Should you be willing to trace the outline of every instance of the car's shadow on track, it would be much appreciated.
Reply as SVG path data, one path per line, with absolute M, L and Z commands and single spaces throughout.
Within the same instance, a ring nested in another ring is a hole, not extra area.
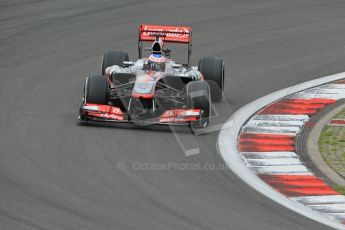
M 165 133 L 171 132 L 169 133 L 177 132 L 185 134 L 189 134 L 193 135 L 193 134 L 188 126 L 179 126 L 159 125 L 139 125 L 131 123 L 108 123 L 104 122 L 86 121 L 82 121 L 76 120 L 77 126 L 86 127 L 92 127 L 111 128 L 115 129 L 136 130 L 154 131 L 159 132 L 167 132 Z

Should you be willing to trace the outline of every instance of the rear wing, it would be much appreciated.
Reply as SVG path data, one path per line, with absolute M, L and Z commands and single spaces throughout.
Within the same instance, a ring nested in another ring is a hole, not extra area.
M 150 25 L 144 24 L 146 25 L 140 25 L 139 30 L 138 46 L 139 58 L 142 58 L 142 42 L 146 42 L 155 41 L 157 33 L 163 35 L 162 40 L 166 43 L 172 43 L 187 44 L 188 46 L 188 65 L 190 68 L 190 62 L 192 42 L 192 30 L 190 27 L 182 26 L 175 26 L 155 25 Z

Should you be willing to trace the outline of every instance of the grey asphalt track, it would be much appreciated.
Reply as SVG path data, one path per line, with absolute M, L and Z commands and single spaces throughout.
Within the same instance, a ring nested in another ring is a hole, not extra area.
M 193 26 L 193 64 L 202 56 L 219 56 L 224 58 L 227 70 L 226 99 L 234 110 L 259 97 L 297 83 L 345 70 L 345 0 L 231 0 L 151 1 L 133 0 L 119 1 L 63 0 L 1 0 L 0 5 L 0 206 L 0 229 L 8 230 L 29 229 L 84 229 L 108 230 L 113 229 L 196 229 L 263 229 L 270 230 L 293 229 L 300 230 L 328 228 L 282 207 L 250 188 L 229 170 L 181 170 L 175 169 L 137 170 L 137 163 L 143 163 L 208 164 L 217 166 L 222 163 L 216 151 L 217 132 L 195 137 L 201 148 L 200 154 L 188 157 L 184 155 L 173 133 L 157 130 L 77 126 L 75 120 L 80 103 L 84 78 L 87 74 L 99 72 L 101 54 L 108 50 L 127 50 L 132 60 L 137 57 L 137 28 L 140 23 L 183 24 Z M 194 139 L 188 132 L 180 132 L 183 140 Z M 176 58 L 182 58 L 184 54 L 176 54 Z

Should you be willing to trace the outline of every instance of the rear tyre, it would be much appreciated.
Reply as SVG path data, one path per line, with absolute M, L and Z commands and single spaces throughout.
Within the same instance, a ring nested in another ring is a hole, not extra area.
M 103 56 L 101 69 L 102 73 L 102 75 L 105 75 L 106 73 L 106 68 L 111 67 L 109 66 L 117 65 L 123 67 L 123 62 L 125 61 L 129 61 L 129 57 L 127 53 L 126 52 L 118 51 L 108 51 L 110 52 L 106 52 Z
M 188 108 L 197 109 L 201 109 L 202 114 L 201 112 L 200 118 L 199 120 L 190 122 L 190 127 L 192 132 L 194 133 L 199 129 L 207 127 L 209 120 L 211 108 L 210 88 L 209 86 L 206 82 L 202 81 L 197 81 L 195 82 L 191 82 L 187 84 L 187 89 L 186 87 L 187 95 L 187 104 Z
M 88 77 L 87 77 L 86 81 L 85 90 L 85 102 L 87 103 L 100 104 L 107 104 L 107 98 L 108 84 L 106 76 L 92 75 Z
M 224 90 L 224 74 L 225 72 L 224 63 L 223 59 L 214 57 L 205 57 L 201 59 L 200 59 L 198 67 L 198 69 L 203 75 L 205 79 L 209 83 L 211 95 L 211 98 L 213 102 L 217 102 L 221 101 L 223 96 Z

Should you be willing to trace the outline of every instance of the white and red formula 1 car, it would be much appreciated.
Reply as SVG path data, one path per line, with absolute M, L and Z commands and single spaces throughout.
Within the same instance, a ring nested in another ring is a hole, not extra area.
M 177 26 L 142 25 L 139 28 L 139 39 L 138 43 L 139 57 L 137 61 L 129 61 L 128 53 L 116 51 L 110 51 L 104 54 L 102 62 L 102 74 L 87 76 L 85 84 L 83 101 L 80 109 L 79 120 L 84 121 L 129 122 L 141 125 L 146 124 L 176 124 L 189 125 L 192 129 L 203 128 L 208 126 L 211 109 L 211 103 L 222 100 L 224 87 L 224 63 L 222 59 L 213 57 L 207 57 L 200 59 L 198 67 L 192 67 L 190 62 L 191 52 L 191 42 L 192 32 L 191 27 Z M 171 50 L 165 47 L 164 43 L 188 44 L 188 64 L 178 64 L 171 59 Z M 149 51 L 148 58 L 143 56 L 143 42 L 152 42 L 152 46 L 144 50 Z

